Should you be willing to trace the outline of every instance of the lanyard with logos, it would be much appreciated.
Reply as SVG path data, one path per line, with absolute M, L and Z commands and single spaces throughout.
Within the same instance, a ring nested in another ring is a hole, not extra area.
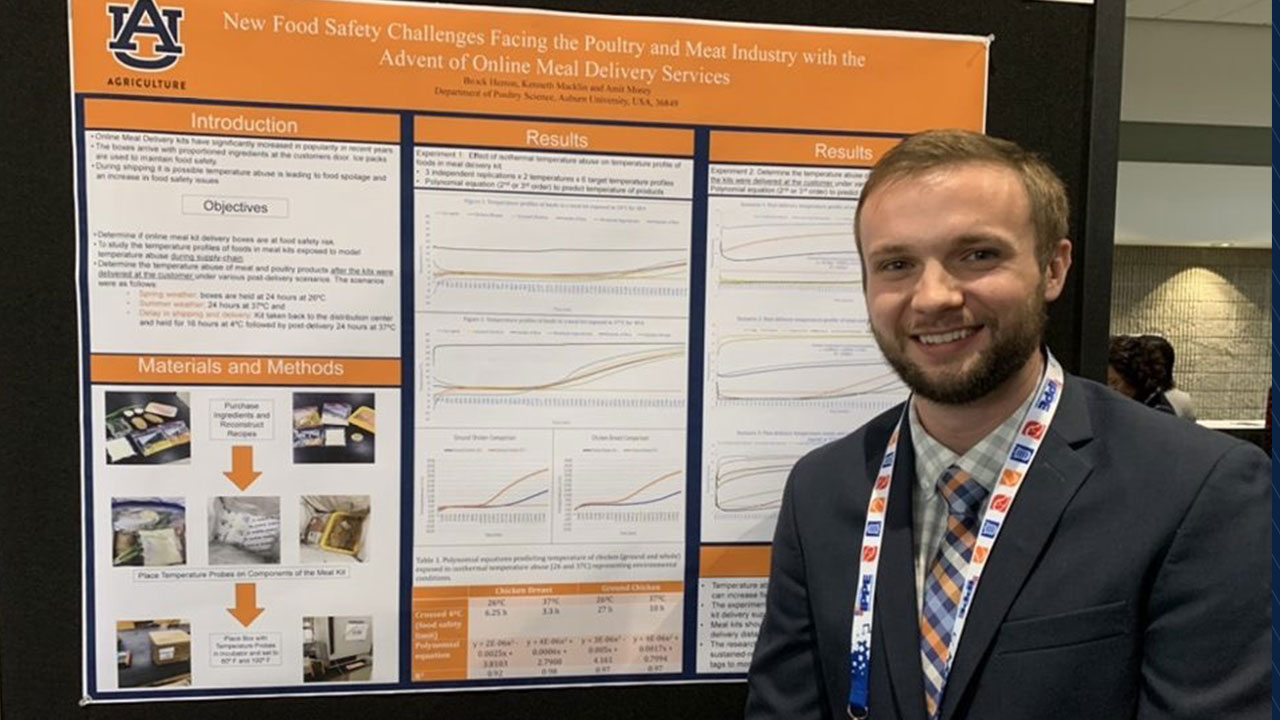
M 964 573 L 961 596 L 951 634 L 946 668 L 949 673 L 982 571 L 1016 497 L 1024 475 L 1036 455 L 1044 435 L 1057 409 L 1064 378 L 1063 368 L 1048 351 L 1045 372 L 1032 402 L 1022 419 L 989 504 L 982 518 L 973 551 Z M 851 632 L 851 681 L 847 713 L 854 718 L 868 718 L 872 627 L 878 568 L 890 488 L 895 468 L 899 436 L 907 423 L 909 400 L 888 442 L 869 501 L 861 546 L 859 574 Z

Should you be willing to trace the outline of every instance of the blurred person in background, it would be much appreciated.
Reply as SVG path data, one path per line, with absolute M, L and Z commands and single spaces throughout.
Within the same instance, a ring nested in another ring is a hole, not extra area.
M 1177 414 L 1164 392 L 1169 388 L 1170 376 L 1163 353 L 1139 337 L 1124 335 L 1111 337 L 1107 371 L 1107 384 L 1114 390 L 1154 409 L 1171 414 Z
M 1164 395 L 1178 416 L 1191 421 L 1196 420 L 1193 402 L 1189 393 L 1177 387 L 1174 378 L 1174 370 L 1176 355 L 1173 347 L 1167 339 L 1160 335 L 1139 335 L 1139 339 L 1160 354 L 1163 359 L 1166 374 L 1162 382 Z

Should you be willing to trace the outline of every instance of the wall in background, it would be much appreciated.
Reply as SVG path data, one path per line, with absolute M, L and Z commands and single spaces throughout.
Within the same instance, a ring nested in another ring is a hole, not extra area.
M 1126 22 L 1117 186 L 1116 244 L 1207 246 L 1219 242 L 1232 242 L 1238 247 L 1271 247 L 1271 84 L 1269 63 L 1272 30 L 1268 11 L 1266 25 L 1131 19 Z M 1194 4 L 1177 0 L 1130 0 L 1129 12 L 1165 9 L 1173 17 L 1198 8 L 1208 16 L 1228 15 L 1234 3 L 1204 1 Z M 1254 10 L 1260 16 L 1266 8 Z
M 1251 249 L 1117 246 L 1114 255 L 1111 329 L 1114 334 L 1159 334 L 1167 338 L 1176 349 L 1175 383 L 1192 396 L 1199 420 L 1262 419 L 1265 413 L 1265 396 L 1270 385 L 1271 301 L 1270 251 Z
M 1208 125 L 1271 126 L 1270 86 L 1271 70 L 1266 60 L 1270 57 L 1272 28 L 1270 23 L 1257 25 L 1245 24 L 1136 19 L 1126 20 L 1121 120 Z

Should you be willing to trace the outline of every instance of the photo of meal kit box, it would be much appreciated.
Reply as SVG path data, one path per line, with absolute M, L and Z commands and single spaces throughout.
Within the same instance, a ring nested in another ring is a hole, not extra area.
M 151 645 L 151 658 L 153 665 L 166 665 L 190 661 L 190 635 L 184 631 L 179 629 L 156 630 L 149 633 Z
M 188 619 L 170 618 L 157 618 L 121 620 L 116 622 L 117 679 L 119 688 L 177 688 L 191 686 L 191 625 Z

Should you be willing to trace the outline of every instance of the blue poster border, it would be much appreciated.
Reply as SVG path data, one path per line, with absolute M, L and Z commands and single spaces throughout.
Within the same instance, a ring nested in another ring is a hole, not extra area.
M 1280 720 L 1280 598 L 1277 594 L 1280 589 L 1280 502 L 1280 480 L 1276 475 L 1277 454 L 1271 438 L 1272 429 L 1275 423 L 1275 414 L 1272 398 L 1277 387 L 1275 370 L 1280 354 L 1280 349 L 1277 345 L 1276 333 L 1278 325 L 1275 299 L 1280 287 L 1280 267 L 1277 263 L 1277 252 L 1280 248 L 1276 238 L 1275 229 L 1280 217 L 1280 191 L 1277 187 L 1277 154 L 1280 150 L 1280 139 L 1274 127 L 1276 112 L 1280 105 L 1275 89 L 1280 78 L 1280 61 L 1277 54 L 1277 42 L 1280 38 L 1280 32 L 1272 23 L 1272 67 L 1271 71 L 1272 103 L 1271 151 L 1272 183 L 1271 263 L 1272 377 L 1267 403 L 1266 440 L 1271 457 L 1272 486 L 1271 509 L 1272 588 L 1271 601 L 1272 641 L 1271 645 L 1273 658 L 1271 678 L 1272 718 Z

